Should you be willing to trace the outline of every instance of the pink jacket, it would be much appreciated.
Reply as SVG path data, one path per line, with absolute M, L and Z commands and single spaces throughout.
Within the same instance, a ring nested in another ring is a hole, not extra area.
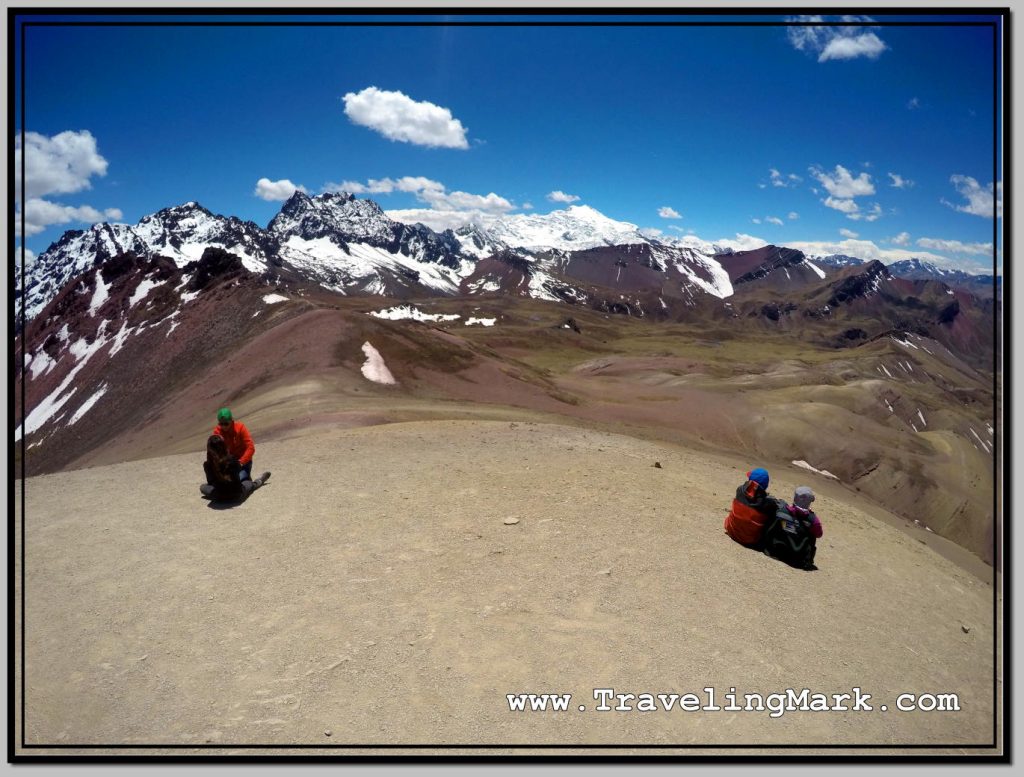
M 795 517 L 802 518 L 809 518 L 812 523 L 810 530 L 812 534 L 815 538 L 821 538 L 823 535 L 823 528 L 820 520 L 814 512 L 795 505 L 788 505 L 787 509 L 789 513 Z

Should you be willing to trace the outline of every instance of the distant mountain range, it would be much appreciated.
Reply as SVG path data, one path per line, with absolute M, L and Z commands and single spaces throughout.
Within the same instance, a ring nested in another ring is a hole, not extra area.
M 972 291 L 984 281 L 914 260 L 889 266 L 845 256 L 809 257 L 797 250 L 774 246 L 730 253 L 690 239 L 672 243 L 648 239 L 631 224 L 612 221 L 590 208 L 576 206 L 544 216 L 514 217 L 489 226 L 439 232 L 389 219 L 375 202 L 341 194 L 294 194 L 264 230 L 251 222 L 213 214 L 195 202 L 159 211 L 133 226 L 104 224 L 66 233 L 27 269 L 25 337 L 16 343 L 18 374 L 29 382 L 28 416 L 20 433 L 37 434 L 59 419 L 72 426 L 103 395 L 117 392 L 122 407 L 165 390 L 169 377 L 186 375 L 218 353 L 226 353 L 278 315 L 273 303 L 330 297 L 446 298 L 478 301 L 520 299 L 557 303 L 614 315 L 776 332 L 827 347 L 848 348 L 888 335 L 928 337 L 980 369 L 991 369 L 998 299 Z M 67 415 L 87 393 L 92 398 Z M 19 372 L 23 346 L 26 372 Z
M 894 276 L 912 280 L 934 280 L 941 281 L 955 288 L 963 288 L 981 297 L 1001 296 L 1002 277 L 989 274 L 971 274 L 958 270 L 944 269 L 924 260 L 913 258 L 887 264 L 889 270 Z M 855 266 L 866 262 L 856 257 L 838 254 L 813 258 L 817 264 L 835 268 Z
M 690 303 L 705 294 L 726 298 L 734 290 L 725 282 L 724 260 L 735 252 L 690 236 L 674 239 L 647 237 L 633 223 L 614 221 L 588 206 L 574 206 L 544 215 L 516 215 L 497 219 L 485 228 L 477 224 L 438 233 L 421 224 L 410 225 L 390 219 L 376 202 L 343 193 L 328 193 L 312 197 L 296 191 L 265 229 L 251 222 L 214 214 L 194 201 L 141 218 L 137 225 L 99 223 L 86 230 L 67 231 L 27 268 L 24 295 L 27 321 L 39 314 L 69 280 L 106 260 L 126 254 L 143 259 L 167 257 L 180 269 L 199 259 L 207 248 L 219 248 L 238 256 L 245 270 L 280 282 L 308 282 L 344 295 L 449 296 L 499 291 L 542 299 L 595 302 L 592 284 L 623 289 L 629 293 L 659 291 L 657 307 L 670 310 L 673 299 Z M 937 280 L 991 297 L 992 278 L 941 269 L 917 259 L 890 265 L 891 274 L 914 280 Z M 824 275 L 864 262 L 854 257 L 836 255 L 803 258 Z M 637 263 L 656 274 L 624 269 Z M 614 271 L 616 284 L 605 277 Z M 638 298 L 628 304 L 644 306 Z

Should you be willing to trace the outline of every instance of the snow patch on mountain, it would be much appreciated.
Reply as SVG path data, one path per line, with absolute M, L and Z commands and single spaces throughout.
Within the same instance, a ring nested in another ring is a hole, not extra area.
M 909 339 L 905 340 L 900 339 L 892 334 L 891 339 L 898 344 L 906 348 L 912 348 L 918 351 L 918 346 L 910 342 Z
M 791 463 L 802 468 L 827 477 L 838 480 L 839 478 L 826 470 L 817 469 L 804 460 L 795 460 Z
M 95 315 L 98 310 L 109 296 L 109 284 L 105 283 L 101 276 L 97 273 L 96 278 L 96 284 L 93 296 L 90 304 L 89 315 Z
M 460 314 L 428 314 L 411 305 L 402 305 L 383 310 L 370 312 L 368 315 L 387 320 L 414 320 L 424 322 L 435 322 L 456 320 L 460 318 Z
M 558 302 L 563 301 L 551 290 L 556 286 L 556 282 L 548 273 L 541 269 L 537 268 L 530 271 L 528 282 L 529 296 L 534 299 Z
M 391 253 L 385 249 L 358 243 L 350 243 L 346 250 L 327 238 L 306 239 L 292 234 L 283 245 L 288 261 L 297 268 L 301 268 L 320 281 L 325 287 L 342 292 L 359 279 L 368 282 L 364 289 L 373 293 L 382 293 L 386 290 L 379 281 L 380 271 L 405 270 L 420 283 L 435 291 L 445 294 L 457 294 L 459 282 L 459 271 L 439 264 L 421 262 L 400 253 Z
M 826 278 L 826 273 L 805 257 L 803 263 L 807 267 L 812 270 L 822 279 Z
M 33 379 L 40 377 L 50 372 L 56 365 L 56 361 L 49 354 L 41 350 L 27 359 L 26 366 L 30 371 Z
M 689 248 L 682 257 L 677 251 L 672 251 L 656 246 L 651 247 L 651 257 L 667 267 L 674 267 L 691 284 L 712 295 L 722 299 L 733 295 L 734 289 L 727 272 L 719 261 Z M 700 268 L 704 273 L 698 272 L 696 268 Z
M 158 282 L 148 278 L 144 278 L 137 286 L 129 300 L 129 307 L 133 307 L 139 302 L 143 300 L 153 288 L 162 285 Z
M 973 428 L 970 428 L 970 432 L 975 438 L 982 446 L 986 453 L 992 453 L 992 449 L 988 443 L 980 438 Z
M 108 388 L 107 384 L 104 383 L 93 395 L 82 404 L 68 422 L 68 426 L 74 425 L 79 420 L 104 396 Z
M 366 356 L 366 360 L 361 369 L 362 373 L 368 380 L 386 385 L 394 385 L 396 381 L 384 361 L 382 356 L 371 343 L 365 342 L 362 347 L 362 350 Z
M 471 293 L 496 292 L 501 290 L 501 284 L 493 279 L 484 278 L 477 282 L 468 284 L 467 288 Z
M 485 226 L 475 223 L 471 223 L 455 230 L 454 234 L 460 245 L 462 252 L 478 259 L 493 255 L 508 250 L 512 247 L 489 232 Z
M 101 336 L 106 322 L 103 322 L 92 345 L 86 344 L 84 337 L 72 344 L 69 349 L 77 361 L 75 367 L 69 371 L 62 382 L 47 396 L 37 404 L 15 431 L 15 442 L 19 441 L 23 434 L 27 435 L 35 432 L 52 420 L 76 392 L 77 387 L 73 387 L 73 382 L 78 374 L 95 354 L 109 342 Z

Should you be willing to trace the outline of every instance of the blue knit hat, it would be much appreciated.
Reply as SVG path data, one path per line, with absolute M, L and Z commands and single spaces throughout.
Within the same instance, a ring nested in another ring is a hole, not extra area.
M 759 468 L 752 469 L 748 474 L 748 479 L 757 483 L 767 491 L 769 484 L 769 474 L 766 469 L 758 467 Z

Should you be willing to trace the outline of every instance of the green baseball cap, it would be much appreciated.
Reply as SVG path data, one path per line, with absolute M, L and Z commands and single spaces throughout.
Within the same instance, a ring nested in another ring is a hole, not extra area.
M 230 409 L 224 407 L 219 410 L 217 414 L 218 422 L 231 422 L 233 419 Z

